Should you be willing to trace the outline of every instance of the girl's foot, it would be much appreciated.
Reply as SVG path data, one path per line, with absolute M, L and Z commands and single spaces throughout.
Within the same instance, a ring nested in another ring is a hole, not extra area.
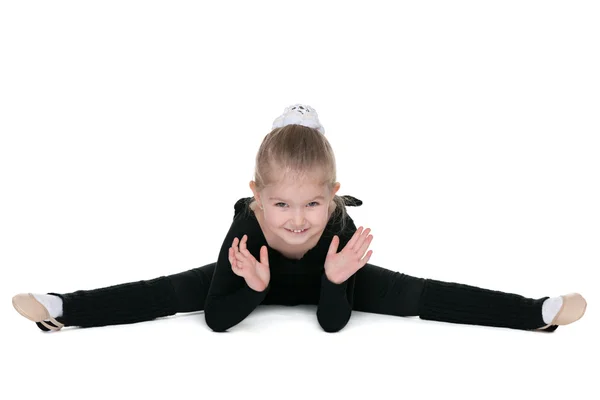
M 45 306 L 31 293 L 22 293 L 12 297 L 12 303 L 17 312 L 26 318 L 34 322 L 43 330 L 51 330 L 56 331 L 61 329 L 64 325 L 53 317 Z M 47 329 L 42 328 L 43 325 Z
M 560 325 L 567 325 L 578 320 L 584 315 L 587 305 L 586 301 L 580 293 L 571 293 L 569 294 L 560 296 L 559 298 L 552 298 L 546 299 L 542 308 L 543 318 L 547 324 L 537 330 L 554 331 Z

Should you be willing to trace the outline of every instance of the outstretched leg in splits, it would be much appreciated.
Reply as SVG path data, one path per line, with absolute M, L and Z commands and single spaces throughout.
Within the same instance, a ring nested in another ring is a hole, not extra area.
M 580 318 L 585 310 L 585 301 L 579 294 L 574 297 L 562 296 L 565 301 L 553 321 L 558 324 L 547 324 L 543 318 L 543 306 L 548 297 L 534 299 L 515 294 L 481 288 L 464 284 L 414 277 L 367 263 L 357 272 L 353 296 L 353 310 L 396 316 L 417 316 L 422 319 L 454 323 L 502 327 L 517 329 L 554 331 L 558 326 L 573 322 Z M 142 322 L 179 313 L 205 310 L 204 306 L 216 264 L 212 263 L 201 267 L 170 275 L 90 290 L 81 290 L 64 294 L 51 292 L 47 294 L 59 296 L 63 302 L 63 315 L 55 319 L 65 326 L 94 327 Z M 49 330 L 44 324 L 37 322 L 38 327 L 45 331 Z M 309 304 L 317 304 L 319 299 L 315 298 Z M 51 327 L 55 325 L 46 321 Z
M 585 300 L 578 294 L 562 296 L 564 303 L 553 320 L 546 324 L 543 318 L 543 304 L 550 297 L 528 298 L 521 295 L 492 290 L 464 284 L 414 277 L 367 263 L 357 272 L 354 293 L 353 309 L 359 311 L 400 316 L 417 316 L 422 319 L 446 322 L 528 330 L 540 329 L 546 331 L 554 331 L 558 326 L 573 322 L 581 317 L 585 309 Z

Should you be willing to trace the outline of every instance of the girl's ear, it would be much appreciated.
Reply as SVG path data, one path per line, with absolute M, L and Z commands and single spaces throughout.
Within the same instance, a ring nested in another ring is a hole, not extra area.
M 254 198 L 258 203 L 259 199 L 259 195 L 256 190 L 256 185 L 254 181 L 250 181 L 249 186 L 253 193 Z
M 333 189 L 332 196 L 336 194 L 339 189 L 340 189 L 341 185 L 339 182 L 336 182 Z

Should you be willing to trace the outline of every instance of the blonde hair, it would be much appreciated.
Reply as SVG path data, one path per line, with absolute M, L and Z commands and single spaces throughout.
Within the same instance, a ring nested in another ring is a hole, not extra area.
M 337 177 L 336 162 L 333 150 L 327 138 L 316 129 L 294 124 L 290 124 L 280 128 L 273 129 L 263 140 L 256 155 L 254 177 L 257 193 L 271 185 L 277 184 L 288 179 L 295 181 L 311 180 L 319 185 L 327 185 L 330 194 L 334 187 Z M 341 231 L 345 229 L 347 211 L 344 199 L 335 194 L 332 200 L 335 204 L 334 217 L 341 219 Z M 256 198 L 251 200 L 250 205 L 256 202 Z

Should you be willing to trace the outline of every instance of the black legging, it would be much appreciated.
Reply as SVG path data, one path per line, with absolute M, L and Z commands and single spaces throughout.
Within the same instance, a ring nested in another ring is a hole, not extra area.
M 372 313 L 399 316 L 418 316 L 422 319 L 520 329 L 536 329 L 546 325 L 543 320 L 541 310 L 543 301 L 549 297 L 533 299 L 514 294 L 480 288 L 462 284 L 414 277 L 367 263 L 356 275 L 353 310 Z M 133 323 L 147 321 L 180 313 L 204 310 L 204 306 L 216 263 L 207 265 L 171 275 L 90 290 L 79 290 L 68 294 L 49 293 L 63 298 L 63 316 L 56 319 L 67 326 L 91 327 Z M 551 326 L 548 331 L 556 330 L 556 326 Z M 317 304 L 317 299 L 307 304 Z M 268 294 L 264 304 L 268 304 Z M 41 329 L 48 330 L 39 323 Z

